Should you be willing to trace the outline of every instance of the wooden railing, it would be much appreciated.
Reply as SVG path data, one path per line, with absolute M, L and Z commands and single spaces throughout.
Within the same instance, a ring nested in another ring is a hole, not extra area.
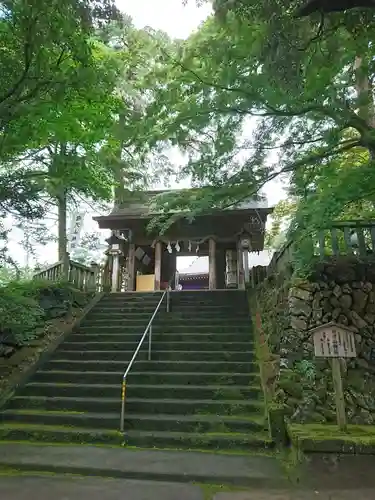
M 51 281 L 57 281 L 62 280 L 65 278 L 77 288 L 81 290 L 90 291 L 100 290 L 100 285 L 101 279 L 100 274 L 100 267 L 97 265 L 89 267 L 75 261 L 69 260 L 69 269 L 65 276 L 64 267 L 64 262 L 60 261 L 39 271 L 34 274 L 34 279 L 39 279 Z
M 289 266 L 292 261 L 293 255 L 293 242 L 289 241 L 282 246 L 279 250 L 275 251 L 269 264 L 267 270 L 267 275 L 280 272 L 285 270 Z
M 267 266 L 263 266 L 260 265 L 252 267 L 249 271 L 249 287 L 254 288 L 259 284 L 264 281 L 267 276 L 267 270 L 268 270 Z
M 334 256 L 334 257 L 355 255 L 361 257 L 375 256 L 375 221 L 345 221 L 336 223 L 329 228 L 320 231 L 317 237 L 313 239 L 313 255 L 322 258 L 329 256 Z
M 361 258 L 375 258 L 375 221 L 351 220 L 347 221 L 336 222 L 329 227 L 323 229 L 316 234 L 311 236 L 306 246 L 311 253 L 311 259 L 320 260 L 331 257 L 335 258 L 349 256 Z M 301 243 L 290 241 L 285 244 L 279 250 L 275 252 L 268 267 L 267 275 L 285 271 L 288 267 L 293 266 L 293 255 L 296 245 Z

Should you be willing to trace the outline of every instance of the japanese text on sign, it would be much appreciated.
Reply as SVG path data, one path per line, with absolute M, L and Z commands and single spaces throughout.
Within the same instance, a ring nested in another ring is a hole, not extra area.
M 327 357 L 325 358 L 340 357 L 347 358 L 356 357 L 356 353 L 354 333 L 350 330 L 334 324 L 326 324 L 316 329 L 313 333 L 314 348 L 316 357 Z

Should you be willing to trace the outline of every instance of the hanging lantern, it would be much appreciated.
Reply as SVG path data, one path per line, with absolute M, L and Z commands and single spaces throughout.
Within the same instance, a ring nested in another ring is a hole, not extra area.
M 124 243 L 124 242 L 123 238 L 121 238 L 114 234 L 112 234 L 106 241 L 109 245 L 109 247 L 108 254 L 113 255 L 121 254 L 121 247 L 120 245 Z
M 249 234 L 244 232 L 241 236 L 240 239 L 240 245 L 242 249 L 249 251 L 251 251 L 251 241 L 250 236 Z
M 351 247 L 356 248 L 358 248 L 359 244 L 359 241 L 357 232 L 355 230 L 351 230 L 350 233 L 350 243 Z

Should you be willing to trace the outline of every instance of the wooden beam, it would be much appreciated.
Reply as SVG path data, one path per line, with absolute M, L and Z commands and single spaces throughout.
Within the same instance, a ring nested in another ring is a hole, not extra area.
M 155 247 L 155 272 L 154 270 L 155 278 L 155 290 L 160 290 L 161 280 L 161 275 L 162 255 L 162 243 L 161 241 L 157 241 Z
M 128 267 L 128 291 L 134 291 L 135 287 L 135 251 L 136 249 L 135 244 L 131 243 L 130 245 L 129 243 L 128 256 L 128 261 L 127 263 Z
M 210 238 L 209 241 L 209 289 L 211 290 L 215 290 L 216 288 L 216 241 L 212 238 Z

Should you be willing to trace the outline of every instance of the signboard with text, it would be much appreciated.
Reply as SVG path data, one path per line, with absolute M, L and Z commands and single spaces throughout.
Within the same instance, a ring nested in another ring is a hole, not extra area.
M 315 355 L 316 357 L 333 358 L 352 358 L 356 357 L 355 337 L 353 331 L 343 326 L 332 323 L 328 323 L 318 327 L 311 331 L 313 339 Z

